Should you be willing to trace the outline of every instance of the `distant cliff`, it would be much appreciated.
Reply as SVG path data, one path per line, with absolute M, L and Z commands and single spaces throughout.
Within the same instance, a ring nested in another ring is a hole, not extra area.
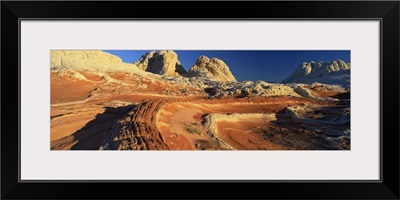
M 346 87 L 350 87 L 350 73 L 351 63 L 346 63 L 343 61 L 338 59 L 331 62 L 305 62 L 300 65 L 291 75 L 282 81 L 282 83 L 306 83 L 308 84 L 316 82 L 328 84 L 334 84 L 341 85 Z

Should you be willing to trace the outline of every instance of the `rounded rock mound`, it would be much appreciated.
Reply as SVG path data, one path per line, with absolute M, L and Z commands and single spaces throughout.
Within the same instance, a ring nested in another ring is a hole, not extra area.
M 141 56 L 141 58 L 137 61 L 133 63 L 133 64 L 137 65 L 139 69 L 156 74 L 171 76 L 183 75 L 186 74 L 186 70 L 183 67 L 178 59 L 178 56 L 174 51 L 170 50 L 162 50 L 157 52 L 155 51 L 151 51 Z
M 195 65 L 190 68 L 187 74 L 188 77 L 203 77 L 219 81 L 225 82 L 230 81 L 237 82 L 236 78 L 234 77 L 229 68 L 222 60 L 215 58 L 210 59 L 206 56 L 203 55 L 198 58 Z

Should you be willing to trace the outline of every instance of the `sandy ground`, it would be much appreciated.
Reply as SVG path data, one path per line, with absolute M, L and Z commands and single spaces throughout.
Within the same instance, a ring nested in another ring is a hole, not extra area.
M 255 118 L 246 116 L 246 118 L 239 120 L 231 120 L 229 119 L 216 122 L 218 136 L 229 144 L 236 149 L 241 150 L 275 150 L 290 149 L 287 147 L 271 142 L 267 140 L 263 137 L 262 130 L 267 130 L 269 126 L 273 125 L 269 122 L 276 119 L 275 117 Z
M 235 113 L 276 113 L 284 109 L 289 106 L 296 105 L 311 101 L 304 99 L 295 99 L 287 97 L 265 97 L 261 98 L 232 99 L 216 100 L 206 100 L 202 99 L 189 101 L 171 101 L 160 110 L 158 116 L 158 126 L 168 145 L 174 149 L 227 149 L 219 146 L 217 141 L 213 141 L 208 132 L 201 124 L 203 123 L 203 116 L 207 114 L 218 113 L 226 114 Z M 238 120 L 230 121 L 224 120 L 217 123 L 219 138 L 226 142 L 235 149 L 246 149 L 250 150 L 263 149 L 287 149 L 291 148 L 282 145 L 274 144 L 269 141 L 264 139 L 262 134 L 256 131 L 252 131 L 260 127 L 264 127 L 268 128 L 270 119 L 262 119 L 254 118 L 249 114 L 242 120 Z M 195 127 L 199 130 L 200 134 L 193 134 L 185 129 L 192 124 L 199 124 Z M 323 102 L 318 103 L 323 104 Z
M 113 80 L 109 82 L 102 76 L 86 72 L 82 73 L 88 80 L 78 80 L 59 76 L 51 73 L 51 126 L 50 141 L 52 150 L 87 150 L 108 149 L 131 150 L 224 150 L 228 149 L 243 150 L 332 149 L 350 149 L 350 143 L 346 136 L 348 124 L 329 125 L 327 121 L 314 121 L 319 120 L 318 116 L 328 116 L 333 115 L 329 111 L 335 110 L 336 114 L 344 111 L 349 107 L 349 103 L 286 96 L 233 98 L 219 99 L 206 99 L 201 95 L 184 95 L 176 92 L 176 95 L 165 94 L 165 90 L 179 91 L 183 88 L 168 85 L 153 80 L 145 79 L 129 74 L 113 73 L 107 75 Z M 320 97 L 331 97 L 335 96 L 345 99 L 350 96 L 329 91 L 318 90 L 313 93 Z M 327 123 L 325 132 L 331 134 L 327 136 L 317 128 L 319 123 Z M 206 120 L 213 116 L 212 127 L 208 126 L 211 122 Z M 331 138 L 338 130 L 342 135 Z M 325 142 L 328 138 L 334 142 L 329 144 Z
M 60 77 L 55 76 L 51 76 L 51 82 L 50 86 L 51 90 L 50 92 L 51 98 L 51 103 L 55 103 L 66 102 L 81 100 L 86 99 L 91 91 L 95 89 L 95 88 L 94 84 L 86 81 L 80 80 L 71 79 L 67 79 Z

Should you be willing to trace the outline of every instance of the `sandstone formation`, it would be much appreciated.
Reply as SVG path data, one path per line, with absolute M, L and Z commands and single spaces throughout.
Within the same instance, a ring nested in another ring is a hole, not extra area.
M 183 67 L 178 59 L 178 56 L 174 51 L 170 50 L 163 50 L 158 52 L 154 51 L 151 51 L 143 55 L 142 56 L 139 60 L 133 63 L 143 70 L 149 72 L 156 74 L 171 76 L 175 76 L 184 74 L 187 72 L 186 71 Z
M 122 62 L 121 58 L 120 58 L 109 53 L 98 50 L 83 51 L 77 50 L 51 50 L 50 53 L 50 69 L 54 71 L 71 69 L 76 70 L 85 70 L 101 72 L 123 72 L 140 73 L 140 71 L 136 65 L 125 63 Z
M 328 84 L 334 84 L 341 85 L 346 87 L 350 87 L 350 72 L 351 64 L 338 59 L 331 62 L 315 62 L 311 61 L 310 63 L 306 62 L 302 64 L 288 77 L 281 82 L 284 83 L 306 83 L 310 84 L 316 82 Z
M 262 81 L 237 81 L 224 62 L 215 58 L 211 59 L 201 56 L 187 74 L 179 68 L 180 64 L 175 53 L 171 51 L 150 52 L 133 64 L 125 64 L 117 57 L 101 51 L 51 51 L 51 65 L 50 146 L 51 150 L 322 150 L 335 149 L 350 150 L 350 88 L 337 85 L 317 83 L 310 84 L 298 83 L 273 83 Z M 332 73 L 350 73 L 350 64 L 335 61 L 330 64 L 318 63 L 301 65 L 301 70 L 290 77 L 294 80 L 327 77 Z
M 234 82 L 238 81 L 236 79 L 231 72 L 229 68 L 222 60 L 215 58 L 209 59 L 208 57 L 204 56 L 200 56 L 197 60 L 195 65 L 190 68 L 187 74 L 188 77 L 203 77 L 207 78 L 224 82 L 228 81 L 232 81 Z

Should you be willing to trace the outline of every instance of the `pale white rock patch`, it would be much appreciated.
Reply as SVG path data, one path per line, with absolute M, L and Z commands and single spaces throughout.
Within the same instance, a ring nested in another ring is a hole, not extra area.
M 64 69 L 87 70 L 101 72 L 122 72 L 139 73 L 141 72 L 136 65 L 122 62 L 121 58 L 100 50 L 90 50 L 86 51 L 76 50 L 50 50 L 50 69 L 53 70 Z
M 314 61 L 302 63 L 292 74 L 282 81 L 282 83 L 304 83 L 311 84 L 315 82 L 340 85 L 346 87 L 350 87 L 350 75 L 351 63 L 347 63 L 339 59 L 329 62 L 314 62 Z

